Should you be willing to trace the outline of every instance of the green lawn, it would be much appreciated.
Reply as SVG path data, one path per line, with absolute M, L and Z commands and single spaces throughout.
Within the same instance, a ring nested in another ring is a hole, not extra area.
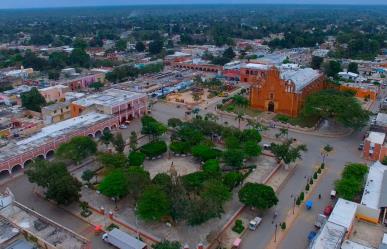
M 251 116 L 252 117 L 256 117 L 260 115 L 261 113 L 261 111 L 254 109 L 253 109 L 249 107 L 245 107 L 238 105 L 232 103 L 222 107 L 221 110 L 228 112 L 231 112 L 236 114 L 241 113 L 242 113 L 245 115 Z
M 274 120 L 293 125 L 297 125 L 301 127 L 306 127 L 310 128 L 316 125 L 316 124 L 318 120 L 316 119 L 307 119 L 300 117 L 295 117 L 295 118 L 280 114 L 277 114 L 274 118 Z

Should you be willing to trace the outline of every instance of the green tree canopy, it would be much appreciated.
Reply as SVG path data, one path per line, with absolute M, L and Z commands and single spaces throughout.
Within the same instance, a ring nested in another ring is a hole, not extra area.
M 358 129 L 366 125 L 369 119 L 369 113 L 367 110 L 363 110 L 360 104 L 354 97 L 349 94 L 345 92 L 341 92 L 336 90 L 331 89 L 329 90 L 323 90 L 319 92 L 309 95 L 307 98 L 301 113 L 303 117 L 308 118 L 333 118 L 339 123 L 347 127 Z
M 69 159 L 78 164 L 79 163 L 84 159 L 85 159 L 89 156 L 94 155 L 97 151 L 97 145 L 92 138 L 91 138 L 87 136 L 76 136 L 78 137 L 73 137 L 69 142 L 61 144 L 58 148 L 56 152 L 56 156 L 60 158 L 65 160 Z
M 42 107 L 46 105 L 46 103 L 45 99 L 40 93 L 36 87 L 33 87 L 29 92 L 21 93 L 21 96 L 22 106 L 32 111 L 39 112 L 40 112 Z
M 120 153 L 99 153 L 97 157 L 98 161 L 105 167 L 110 170 L 116 169 L 123 168 L 127 167 L 129 164 L 128 159 L 124 154 Z
M 291 140 L 287 140 L 287 141 L 281 144 L 271 143 L 270 149 L 271 151 L 277 159 L 278 161 L 282 160 L 285 164 L 289 164 L 296 161 L 297 159 L 301 159 L 302 157 L 301 152 L 306 151 L 307 151 L 306 145 L 302 144 L 301 145 L 293 146 Z
M 243 175 L 239 172 L 227 172 L 223 177 L 223 184 L 229 188 L 231 190 L 237 186 L 241 183 L 243 179 Z
M 212 159 L 205 162 L 202 167 L 204 172 L 208 175 L 215 178 L 220 176 L 221 172 L 219 164 L 219 161 L 214 159 Z
M 113 145 L 115 149 L 118 153 L 123 153 L 126 145 L 121 133 L 116 133 L 112 140 Z
M 30 167 L 26 171 L 29 181 L 35 183 L 39 186 L 45 188 L 45 197 L 56 202 L 58 204 L 67 205 L 75 201 L 78 201 L 80 196 L 81 183 L 75 178 L 71 176 L 66 167 L 63 163 L 57 162 L 52 162 L 41 160 L 35 160 Z
M 135 46 L 136 51 L 139 52 L 144 52 L 145 50 L 145 46 L 143 42 L 139 41 L 138 41 Z
M 112 171 L 102 180 L 102 181 L 99 186 L 99 191 L 103 194 L 109 197 L 121 198 L 127 195 L 128 193 L 128 179 L 125 173 L 122 169 L 117 169 Z
M 311 63 L 311 67 L 316 70 L 316 69 L 320 69 L 321 65 L 323 62 L 323 58 L 318 56 L 313 56 L 312 59 Z
M 117 41 L 115 45 L 115 49 L 119 51 L 125 51 L 127 48 L 127 41 L 125 39 L 121 39 Z
M 127 169 L 128 184 L 129 193 L 136 201 L 140 197 L 146 187 L 150 185 L 151 183 L 149 172 L 145 171 L 142 167 L 136 166 L 132 166 Z
M 203 144 L 198 144 L 200 145 L 193 146 L 191 150 L 193 156 L 196 157 L 205 162 L 206 161 L 210 159 L 216 159 L 220 154 L 218 151 L 208 146 Z
M 181 244 L 177 241 L 169 241 L 166 240 L 159 242 L 153 245 L 152 248 L 155 249 L 180 249 L 182 248 Z
M 333 60 L 330 61 L 324 64 L 324 70 L 327 76 L 331 77 L 336 78 L 338 73 L 342 70 L 340 62 Z
M 171 202 L 167 194 L 163 190 L 156 186 L 148 186 L 144 191 L 142 195 L 138 201 L 138 207 L 137 212 L 140 217 L 145 220 L 156 220 L 158 221 L 167 216 L 170 216 L 171 212 Z
M 128 157 L 129 159 L 129 164 L 132 166 L 141 166 L 143 163 L 145 159 L 145 154 L 141 152 L 137 152 L 134 151 L 130 152 Z
M 226 165 L 231 166 L 237 168 L 239 168 L 243 165 L 243 161 L 245 156 L 244 151 L 239 149 L 228 149 L 230 150 L 226 150 L 223 155 L 224 161 Z
M 354 62 L 350 62 L 348 66 L 348 72 L 356 73 L 356 74 L 360 73 L 358 71 L 358 64 Z
M 271 187 L 263 184 L 251 183 L 246 183 L 239 192 L 238 194 L 239 196 L 239 200 L 246 205 L 260 209 L 266 209 L 270 208 L 278 203 L 278 200 L 274 191 Z
M 145 135 L 147 135 L 153 137 L 153 139 L 156 139 L 167 131 L 167 127 L 163 124 L 157 121 L 157 120 L 150 116 L 143 116 L 141 119 L 142 124 L 142 128 L 141 133 Z
M 153 41 L 149 43 L 149 53 L 155 55 L 161 53 L 161 52 L 163 48 L 163 41 L 161 40 L 153 40 Z

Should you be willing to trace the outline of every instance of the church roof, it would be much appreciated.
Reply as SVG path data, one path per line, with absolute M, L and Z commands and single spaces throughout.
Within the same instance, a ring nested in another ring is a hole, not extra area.
M 292 81 L 295 85 L 296 89 L 294 91 L 299 92 L 305 87 L 311 83 L 315 80 L 321 75 L 320 72 L 311 68 L 304 68 L 302 69 L 295 69 L 297 70 L 289 69 L 281 70 L 281 78 L 284 80 L 288 80 Z

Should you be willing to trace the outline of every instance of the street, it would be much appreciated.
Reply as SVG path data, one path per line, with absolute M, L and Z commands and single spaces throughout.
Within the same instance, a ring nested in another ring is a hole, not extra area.
M 43 215 L 83 236 L 91 240 L 93 249 L 112 249 L 113 247 L 103 242 L 100 236 L 96 236 L 94 233 L 94 227 L 84 221 L 73 215 L 67 212 L 53 204 L 38 197 L 33 191 L 34 185 L 29 182 L 26 175 L 21 175 L 5 185 L 0 186 L 0 192 L 3 192 L 6 187 L 9 187 L 15 196 L 16 200 L 21 203 Z

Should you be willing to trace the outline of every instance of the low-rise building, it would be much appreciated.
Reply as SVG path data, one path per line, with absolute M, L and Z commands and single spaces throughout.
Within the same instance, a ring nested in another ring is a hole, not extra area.
M 3 205 L 0 205 L 0 240 L 1 248 L 27 248 L 29 247 L 15 247 L 19 245 L 27 246 L 31 244 L 24 241 L 26 240 L 18 240 L 6 245 L 6 243 L 15 237 L 23 233 L 25 237 L 32 238 L 36 246 L 30 248 L 45 248 L 49 249 L 62 248 L 85 249 L 91 249 L 91 241 L 65 227 L 45 217 L 14 200 L 12 193 L 8 189 L 5 194 L 0 195 L 0 201 Z M 14 247 L 9 246 L 14 245 Z
M 63 143 L 69 141 L 72 137 L 79 136 L 84 136 L 97 137 L 101 136 L 104 130 L 108 129 L 110 130 L 118 127 L 118 117 L 94 112 L 89 113 L 44 127 L 40 131 L 25 139 L 17 141 L 18 142 L 13 141 L 5 146 L 0 148 L 0 174 L 4 172 L 10 174 L 24 168 L 25 165 L 32 162 L 33 159 L 37 157 L 42 158 L 47 158 L 53 155 L 55 150 Z
M 46 106 L 41 108 L 42 117 L 44 124 L 47 125 L 60 122 L 67 119 L 71 118 L 71 111 L 70 106 L 71 102 L 65 101 L 67 102 L 60 102 Z
M 368 136 L 365 140 L 364 143 L 363 152 L 363 156 L 365 159 L 374 161 L 381 160 L 387 155 L 387 147 L 385 144 L 386 133 L 378 132 L 371 131 Z
M 39 89 L 40 94 L 44 97 L 47 103 L 52 102 L 64 101 L 65 99 L 65 93 L 69 91 L 69 87 L 68 86 L 60 85 L 54 85 L 56 86 L 52 86 L 48 87 Z
M 128 91 L 117 89 L 112 88 L 104 91 L 104 92 L 91 95 L 80 99 L 71 103 L 70 108 L 72 117 L 76 117 L 85 113 L 91 112 L 95 112 L 118 116 L 120 123 L 131 120 L 135 118 L 141 117 L 147 113 L 147 95 L 142 93 Z
M 359 208 L 362 212 L 356 216 L 357 218 L 376 224 L 380 222 L 380 221 L 384 224 L 386 224 L 387 204 L 387 166 L 384 165 L 377 161 L 369 167 L 367 178 Z

